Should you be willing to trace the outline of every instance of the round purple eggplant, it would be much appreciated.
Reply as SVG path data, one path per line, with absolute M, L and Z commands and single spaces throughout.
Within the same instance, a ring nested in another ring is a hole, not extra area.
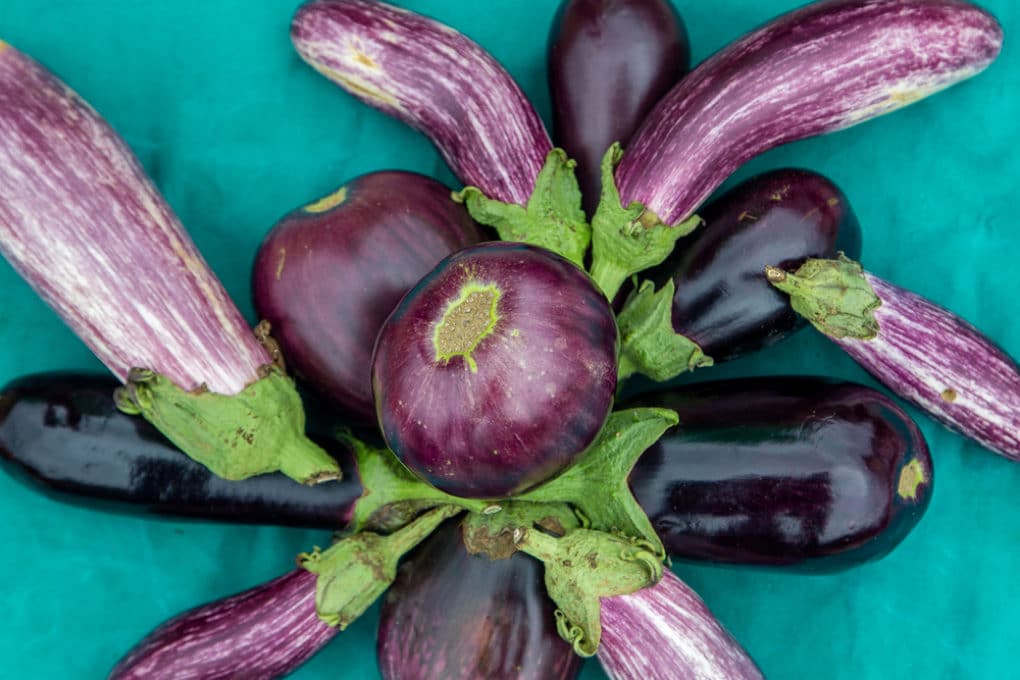
M 745 564 L 798 567 L 810 571 L 832 571 L 877 558 L 891 551 L 920 520 L 932 495 L 933 469 L 926 442 L 916 424 L 889 397 L 864 386 L 809 377 L 778 377 L 709 382 L 640 396 L 635 403 L 676 409 L 681 422 L 641 457 L 630 477 L 631 488 L 673 557 Z
M 385 441 L 408 468 L 440 490 L 463 497 L 494 498 L 510 496 L 534 487 L 566 468 L 596 437 L 610 411 L 617 380 L 618 330 L 607 299 L 585 273 L 569 261 L 546 250 L 518 243 L 498 242 L 466 248 L 444 260 L 402 300 L 379 332 L 373 360 L 372 377 L 378 417 Z
M 554 139 L 578 164 L 577 173 L 586 212 L 592 216 L 601 194 L 600 161 L 613 141 L 625 144 L 650 110 L 690 68 L 690 48 L 686 28 L 669 0 L 565 0 L 560 6 L 549 37 L 548 60 L 549 83 L 553 105 Z
M 496 560 L 469 554 L 463 544 L 461 524 L 452 521 L 443 526 L 403 562 L 383 604 L 377 640 L 377 657 L 384 680 L 506 680 L 540 678 L 547 680 L 576 678 L 583 660 L 557 635 L 552 602 L 545 593 L 542 564 L 520 553 L 505 559 Z
M 706 223 L 690 238 L 682 242 L 666 261 L 645 274 L 659 285 L 672 278 L 675 286 L 672 315 L 675 330 L 696 342 L 715 362 L 736 358 L 780 341 L 806 324 L 792 309 L 788 297 L 773 288 L 763 270 L 771 264 L 795 268 L 819 252 L 831 257 L 841 250 L 848 254 L 861 251 L 860 226 L 849 202 L 841 190 L 825 177 L 806 170 L 784 169 L 763 173 L 742 183 L 708 205 L 702 213 Z
M 255 307 L 261 317 L 271 323 L 271 333 L 290 369 L 319 395 L 326 398 L 352 422 L 365 425 L 375 421 L 370 374 L 372 348 L 379 328 L 403 295 L 442 259 L 454 251 L 481 241 L 481 234 L 463 206 L 452 201 L 450 189 L 430 178 L 410 172 L 390 171 L 362 175 L 328 196 L 288 214 L 269 233 L 259 249 L 254 266 L 252 282 Z

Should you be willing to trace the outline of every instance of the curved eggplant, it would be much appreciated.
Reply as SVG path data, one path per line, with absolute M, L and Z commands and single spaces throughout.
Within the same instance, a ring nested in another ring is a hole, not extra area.
M 636 404 L 671 408 L 678 412 L 681 423 L 641 456 L 630 477 L 630 485 L 670 554 L 678 558 L 776 566 L 794 566 L 813 571 L 831 571 L 879 557 L 891 551 L 921 519 L 934 488 L 932 462 L 923 435 L 907 414 L 886 396 L 863 386 L 808 377 L 772 377 L 701 383 L 681 389 L 640 395 Z
M 286 215 L 271 231 L 260 246 L 253 269 L 252 282 L 254 303 L 260 317 L 270 322 L 272 337 L 278 343 L 289 368 L 320 395 L 326 398 L 350 420 L 362 425 L 375 423 L 370 371 L 372 350 L 378 332 L 389 313 L 421 277 L 452 252 L 481 241 L 481 235 L 463 206 L 452 201 L 450 189 L 430 178 L 411 172 L 389 171 L 366 174 L 355 179 L 328 196 Z
M 658 286 L 671 278 L 675 285 L 672 309 L 673 329 L 697 343 L 716 363 L 735 358 L 778 342 L 806 324 L 792 309 L 787 297 L 772 287 L 764 273 L 765 266 L 774 264 L 793 269 L 812 257 L 830 257 L 841 251 L 851 255 L 860 251 L 860 226 L 845 195 L 826 177 L 806 170 L 784 169 L 768 172 L 749 179 L 709 204 L 702 214 L 705 224 L 691 237 L 682 241 L 674 253 L 662 264 L 645 273 Z
M 600 161 L 613 141 L 625 145 L 653 106 L 689 70 L 690 48 L 686 27 L 669 0 L 563 0 L 555 17 L 548 43 L 548 71 L 553 110 L 553 138 L 578 165 L 576 170 L 586 213 L 591 216 L 598 204 L 601 192 Z
M 339 529 L 346 525 L 361 490 L 352 453 L 338 442 L 316 437 L 316 441 L 338 460 L 345 478 L 310 487 L 297 484 L 280 473 L 256 476 L 242 481 L 225 481 L 183 454 L 147 421 L 118 411 L 112 395 L 119 384 L 113 377 L 62 373 L 30 375 L 9 383 L 0 394 L 0 457 L 7 471 L 58 500 L 125 511 L 236 522 Z
M 541 562 L 519 553 L 501 561 L 469 554 L 463 544 L 460 522 L 448 522 L 403 562 L 383 604 L 377 640 L 378 663 L 384 680 L 503 680 L 539 678 L 546 680 L 569 679 L 577 676 L 583 660 L 557 635 L 552 601 L 546 596 Z

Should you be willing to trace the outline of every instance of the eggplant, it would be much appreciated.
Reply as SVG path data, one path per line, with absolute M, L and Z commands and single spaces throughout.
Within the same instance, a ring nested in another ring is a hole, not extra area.
M 345 478 L 311 487 L 297 485 L 280 473 L 262 475 L 238 482 L 223 480 L 186 456 L 146 420 L 119 412 L 112 396 L 119 383 L 113 377 L 67 373 L 49 373 L 26 376 L 7 384 L 0 393 L 0 459 L 9 473 L 58 500 L 118 511 L 237 522 L 335 529 L 344 528 L 362 491 L 352 452 L 341 443 L 312 435 L 314 440 L 339 461 Z
M 549 83 L 553 109 L 553 138 L 577 163 L 577 173 L 586 213 L 591 216 L 598 204 L 601 193 L 600 161 L 612 142 L 626 143 L 654 105 L 690 68 L 690 47 L 686 27 L 669 0 L 563 0 L 554 19 L 547 48 Z
M 754 565 L 793 567 L 808 571 L 833 571 L 881 557 L 898 545 L 922 517 L 933 491 L 933 466 L 923 434 L 905 412 L 886 396 L 865 386 L 810 377 L 770 377 L 708 382 L 639 396 L 635 403 L 675 409 L 681 423 L 641 456 L 629 479 L 632 490 L 671 555 L 680 558 Z
M 519 553 L 497 560 L 468 553 L 462 540 L 462 525 L 456 521 L 447 523 L 404 560 L 383 604 L 377 639 L 377 657 L 384 680 L 505 680 L 520 679 L 567 680 L 577 676 L 583 661 L 557 633 L 552 603 L 544 591 L 542 566 L 538 561 Z
M 479 498 L 507 497 L 530 489 L 565 469 L 594 440 L 608 416 L 616 387 L 618 332 L 608 300 L 583 271 L 565 259 L 543 249 L 513 242 L 493 242 L 467 248 L 445 259 L 406 295 L 381 328 L 373 356 L 372 377 L 378 417 L 385 442 L 411 471 L 439 489 L 457 496 Z
M 992 15 L 963 0 L 829 0 L 813 3 L 778 18 L 734 42 L 698 66 L 662 99 L 637 131 L 614 174 L 624 206 L 637 201 L 667 226 L 684 222 L 719 185 L 743 163 L 773 147 L 804 138 L 843 129 L 900 108 L 984 71 L 1000 52 L 1004 32 Z
M 483 239 L 464 207 L 451 199 L 451 191 L 439 182 L 417 173 L 390 171 L 365 174 L 323 198 L 288 214 L 273 227 L 259 248 L 252 274 L 253 297 L 258 314 L 268 322 L 289 368 L 350 421 L 362 425 L 375 422 L 370 370 L 372 349 L 380 327 L 404 294 L 445 256 Z
M 809 260 L 794 274 L 772 266 L 766 272 L 773 285 L 790 295 L 793 308 L 896 394 L 914 404 L 950 428 L 1009 459 L 1020 462 L 1020 369 L 1015 360 L 981 331 L 947 309 L 863 270 L 859 264 L 843 257 L 838 260 Z
M 719 363 L 777 343 L 805 325 L 803 319 L 793 311 L 786 296 L 773 289 L 764 274 L 764 266 L 773 264 L 794 269 L 809 258 L 835 256 L 839 250 L 858 258 L 861 240 L 859 223 L 845 194 L 826 177 L 806 170 L 780 169 L 752 177 L 709 204 L 701 214 L 706 223 L 692 236 L 682 241 L 672 255 L 662 264 L 643 274 L 660 286 L 671 278 L 675 286 L 672 308 L 673 328 L 699 345 L 704 353 Z

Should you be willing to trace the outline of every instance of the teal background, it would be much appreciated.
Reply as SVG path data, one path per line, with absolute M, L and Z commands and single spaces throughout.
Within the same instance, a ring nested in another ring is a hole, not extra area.
M 0 0 L 0 37 L 46 64 L 94 105 L 128 141 L 186 224 L 198 245 L 245 313 L 253 318 L 248 286 L 249 267 L 261 238 L 280 215 L 365 172 L 393 167 L 419 171 L 453 183 L 453 178 L 425 138 L 355 101 L 300 62 L 287 39 L 288 20 L 299 0 L 182 0 L 171 2 L 124 0 Z M 744 569 L 676 565 L 773 679 L 1016 678 L 1016 604 L 1020 599 L 1020 518 L 1016 510 L 1020 468 L 950 433 L 913 411 L 928 438 L 936 464 L 936 490 L 929 512 L 917 529 L 889 558 L 839 575 L 809 576 Z M 1020 6 L 1009 0 L 985 0 L 1006 27 L 1004 54 L 984 75 L 931 99 L 850 131 L 789 146 L 757 159 L 738 175 L 795 164 L 826 173 L 846 190 L 863 224 L 866 267 L 957 311 L 983 329 L 1014 356 L 1020 356 L 1017 183 L 1020 173 L 1020 58 L 1011 40 L 1020 34 Z M 3 677 L 100 678 L 129 647 L 160 622 L 188 607 L 255 585 L 291 568 L 294 554 L 329 539 L 321 532 L 132 518 L 56 504 L 0 475 L 0 655 Z M 401 4 L 437 17 L 473 37 L 507 66 L 549 121 L 544 71 L 544 40 L 556 4 L 550 0 L 403 0 Z M 100 365 L 4 262 L 0 264 L 0 384 L 27 372 L 66 368 L 99 369 Z M 697 375 L 697 379 L 751 374 L 818 373 L 873 384 L 869 377 L 840 351 L 810 330 L 776 348 Z M 698 61 L 769 17 L 800 4 L 799 0 L 678 0 Z M 376 678 L 373 637 L 377 614 L 374 610 L 297 673 L 296 678 Z M 583 673 L 588 680 L 603 677 L 593 662 Z

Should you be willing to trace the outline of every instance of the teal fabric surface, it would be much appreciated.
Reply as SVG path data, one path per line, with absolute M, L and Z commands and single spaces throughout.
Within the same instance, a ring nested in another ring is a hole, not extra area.
M 43 62 L 94 105 L 133 147 L 243 311 L 253 318 L 247 277 L 257 244 L 279 216 L 366 171 L 395 168 L 419 171 L 453 184 L 453 177 L 425 138 L 355 101 L 303 64 L 289 45 L 287 27 L 298 0 L 138 2 L 134 0 L 0 0 L 0 37 Z M 836 575 L 812 576 L 678 563 L 676 567 L 773 679 L 1017 678 L 1016 602 L 1020 601 L 1020 467 L 963 440 L 912 410 L 927 437 L 936 463 L 936 491 L 926 518 L 898 550 L 884 560 Z M 1020 5 L 1010 0 L 983 0 L 1006 26 L 1006 47 L 998 62 L 980 77 L 914 106 L 843 133 L 792 145 L 765 155 L 740 171 L 738 178 L 777 166 L 805 166 L 831 176 L 848 193 L 864 228 L 864 262 L 873 272 L 952 308 L 984 330 L 1014 356 L 1020 356 L 1017 190 L 1020 177 L 1020 52 Z M 323 532 L 133 518 L 57 504 L 0 474 L 0 655 L 3 678 L 101 678 L 129 647 L 161 621 L 187 608 L 253 586 L 291 568 L 295 553 L 329 540 Z M 549 104 L 544 71 L 545 32 L 557 4 L 551 0 L 402 0 L 401 4 L 452 24 L 491 51 L 516 77 L 548 122 Z M 28 372 L 66 368 L 99 370 L 101 365 L 4 262 L 0 264 L 0 384 Z M 698 379 L 756 374 L 817 373 L 873 384 L 867 374 L 824 338 L 809 330 L 765 353 L 700 373 Z M 678 0 L 698 61 L 752 27 L 799 4 L 801 0 Z M 301 678 L 374 678 L 375 608 L 294 676 Z M 583 678 L 603 678 L 596 663 L 588 663 Z

